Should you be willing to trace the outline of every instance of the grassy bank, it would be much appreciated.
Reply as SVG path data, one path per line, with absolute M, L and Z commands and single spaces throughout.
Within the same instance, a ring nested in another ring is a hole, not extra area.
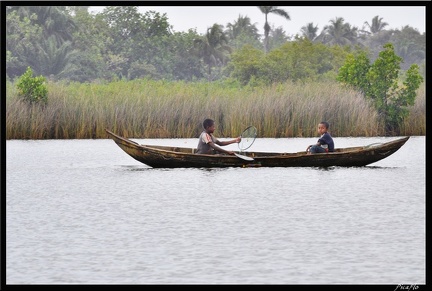
M 126 137 L 145 138 L 196 138 L 202 130 L 202 121 L 206 118 L 216 119 L 217 126 L 215 134 L 219 137 L 233 137 L 239 135 L 243 129 L 249 125 L 255 125 L 258 129 L 259 137 L 310 137 L 317 136 L 317 123 L 322 120 L 327 120 L 331 126 L 330 131 L 335 136 L 371 136 L 384 135 L 383 126 L 379 124 L 375 110 L 357 92 L 345 89 L 336 83 L 321 83 L 297 84 L 287 83 L 266 88 L 241 88 L 235 84 L 225 83 L 191 83 L 140 80 L 112 82 L 105 84 L 55 83 L 51 81 L 48 85 L 48 102 L 46 106 L 27 104 L 18 98 L 14 84 L 7 82 L 6 111 L 6 139 L 74 139 L 107 138 L 105 127 Z M 411 114 L 402 127 L 401 135 L 426 135 L 426 125 L 425 90 L 423 86 L 418 93 L 415 106 L 411 107 Z

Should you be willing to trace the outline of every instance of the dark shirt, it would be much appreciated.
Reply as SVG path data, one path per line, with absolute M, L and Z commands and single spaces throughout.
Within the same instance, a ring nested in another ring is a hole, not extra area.
M 333 152 L 334 150 L 334 144 L 333 140 L 331 136 L 328 132 L 326 132 L 319 138 L 318 142 L 322 145 L 328 145 L 328 150 L 329 152 Z

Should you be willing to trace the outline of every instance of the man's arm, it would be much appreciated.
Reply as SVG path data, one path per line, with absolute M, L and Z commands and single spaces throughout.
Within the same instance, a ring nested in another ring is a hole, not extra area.
M 233 151 L 229 151 L 225 150 L 218 146 L 214 143 L 212 142 L 210 142 L 208 143 L 210 147 L 211 147 L 215 150 L 221 152 L 231 155 L 234 155 L 234 152 Z
M 216 143 L 217 144 L 221 146 L 224 146 L 235 143 L 239 143 L 241 139 L 241 137 L 238 137 L 232 140 L 226 141 L 221 141 L 217 140 Z

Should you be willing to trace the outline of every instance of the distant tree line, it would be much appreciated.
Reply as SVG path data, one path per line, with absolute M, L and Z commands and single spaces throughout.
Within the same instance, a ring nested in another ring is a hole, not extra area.
M 299 81 L 334 79 L 348 54 L 360 50 L 366 52 L 372 61 L 376 59 L 386 43 L 391 43 L 396 54 L 403 59 L 401 69 L 407 71 L 412 64 L 419 64 L 421 74 L 425 76 L 425 43 L 426 35 L 407 25 L 399 29 L 386 30 L 387 24 L 378 15 L 360 29 L 347 23 L 343 18 L 337 17 L 319 31 L 318 26 L 308 22 L 297 35 L 289 36 L 281 27 L 276 28 L 269 26 L 268 17 L 272 13 L 290 20 L 289 13 L 274 6 L 257 6 L 265 17 L 264 35 L 259 34 L 259 30 L 249 17 L 240 15 L 231 23 L 224 25 L 216 23 L 209 27 L 205 34 L 198 34 L 194 28 L 184 32 L 174 32 L 166 15 L 151 10 L 140 14 L 137 6 L 107 6 L 101 13 L 93 14 L 88 12 L 89 6 L 6 6 L 6 74 L 10 80 L 23 75 L 30 66 L 35 75 L 42 75 L 51 80 L 63 80 L 84 82 L 139 79 L 140 78 L 191 81 L 207 80 L 212 81 L 227 78 L 234 78 L 245 84 L 264 84 L 289 80 Z

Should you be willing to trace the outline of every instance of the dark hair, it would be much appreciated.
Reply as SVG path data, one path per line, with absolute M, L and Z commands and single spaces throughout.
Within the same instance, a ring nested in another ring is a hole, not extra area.
M 203 123 L 204 130 L 205 129 L 208 127 L 210 127 L 214 124 L 214 120 L 210 119 L 205 119 Z
M 327 130 L 329 127 L 329 123 L 325 121 L 321 121 L 323 122 L 320 122 L 320 124 L 323 124 L 326 128 Z

